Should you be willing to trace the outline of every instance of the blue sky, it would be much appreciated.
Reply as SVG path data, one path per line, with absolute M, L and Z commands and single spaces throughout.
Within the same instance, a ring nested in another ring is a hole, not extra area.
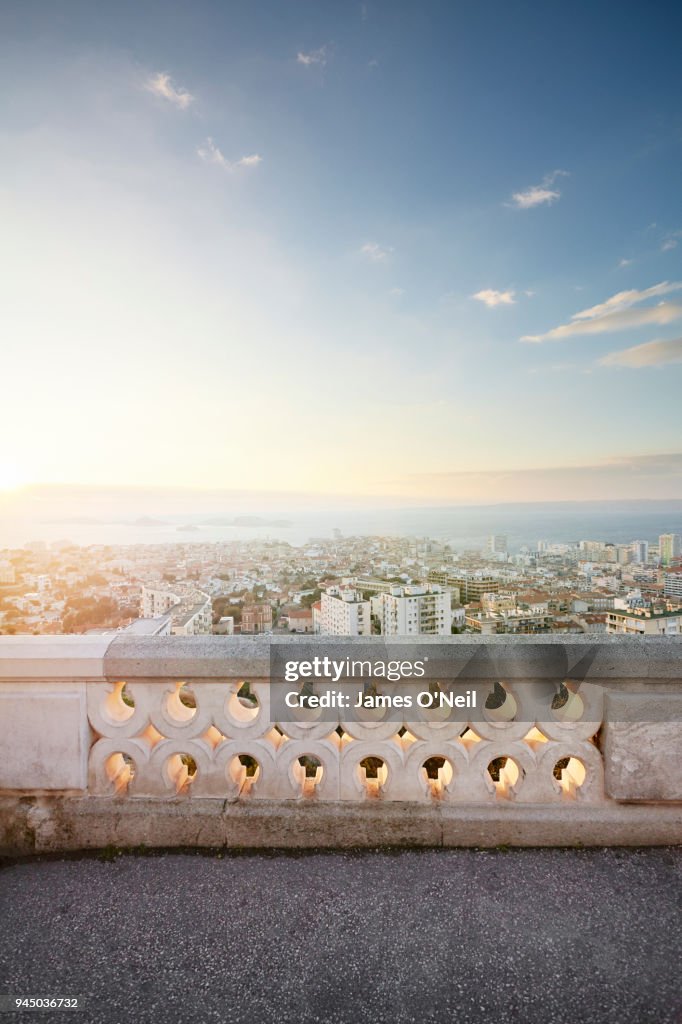
M 1 407 L 0 486 L 20 481 L 342 493 L 405 500 L 455 501 L 572 498 L 581 473 L 580 497 L 681 497 L 682 265 L 680 12 L 670 5 L 349 2 L 151 3 L 24 3 L 0 11 L 0 270 L 0 314 L 13 387 Z

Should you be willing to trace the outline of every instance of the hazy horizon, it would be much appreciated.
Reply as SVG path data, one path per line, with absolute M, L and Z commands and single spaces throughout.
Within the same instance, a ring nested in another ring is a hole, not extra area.
M 442 504 L 357 501 L 357 496 L 313 498 L 309 495 L 267 495 L 262 492 L 196 491 L 165 488 L 74 488 L 55 485 L 22 489 L 0 497 L 0 547 L 18 547 L 35 540 L 54 542 L 66 540 L 85 546 L 89 544 L 146 544 L 212 542 L 264 538 L 286 540 L 299 546 L 315 536 L 330 536 L 335 528 L 352 535 L 419 535 L 448 540 L 460 546 L 481 545 L 489 533 L 508 533 L 512 548 L 542 540 L 560 542 L 582 539 L 600 539 L 624 542 L 635 539 L 655 541 L 662 532 L 682 532 L 682 500 L 654 498 L 541 502 L 509 502 Z

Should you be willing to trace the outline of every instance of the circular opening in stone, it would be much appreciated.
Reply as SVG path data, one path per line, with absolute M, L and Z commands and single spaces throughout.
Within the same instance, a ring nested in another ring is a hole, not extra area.
M 304 754 L 297 759 L 294 764 L 294 775 L 301 788 L 302 796 L 314 796 L 316 788 L 321 782 L 324 772 L 324 768 L 320 759 L 314 755 L 308 754 Z
M 256 758 L 249 754 L 242 753 L 232 758 L 228 766 L 228 772 L 230 777 L 238 788 L 240 797 L 248 796 L 253 786 L 259 778 L 261 773 L 261 768 L 259 763 Z
M 231 716 L 235 721 L 243 724 L 247 724 L 253 721 L 257 718 L 260 706 L 258 698 L 249 681 L 243 681 L 237 691 L 230 695 L 228 702 L 228 709 Z
M 190 754 L 186 753 L 176 753 L 169 758 L 166 766 L 166 770 L 169 778 L 175 787 L 177 794 L 183 794 L 188 792 L 198 773 L 196 762 Z
M 564 724 L 569 724 L 580 720 L 584 712 L 584 702 L 582 697 L 563 681 L 557 692 L 554 696 L 551 703 L 551 712 L 553 717 L 558 721 Z
M 492 723 L 513 721 L 517 711 L 517 702 L 513 695 L 502 681 L 496 681 L 487 695 L 484 704 L 483 712 L 486 719 Z
M 490 761 L 488 765 L 487 770 L 495 790 L 496 796 L 501 799 L 511 799 L 513 795 L 513 788 L 519 779 L 520 773 L 519 767 L 512 757 L 501 756 Z
M 112 784 L 116 795 L 122 795 L 126 793 L 135 773 L 135 765 L 133 759 L 128 755 L 121 752 L 115 752 L 108 757 L 104 765 L 107 776 Z
M 584 783 L 586 776 L 586 768 L 582 761 L 578 758 L 570 756 L 558 760 L 554 766 L 553 771 L 553 775 L 560 787 L 563 795 L 566 799 L 575 799 L 580 788 Z
M 167 695 L 166 700 L 166 711 L 169 717 L 175 724 L 182 725 L 191 721 L 197 713 L 197 702 L 193 691 L 183 682 L 176 682 L 174 690 Z
M 449 760 L 442 756 L 437 755 L 429 758 L 423 762 L 421 769 L 429 787 L 431 794 L 434 798 L 439 798 L 443 795 L 446 788 L 452 780 L 453 776 L 453 769 Z
M 131 692 L 129 690 L 125 681 L 119 681 L 114 686 L 114 690 L 106 696 L 104 703 L 106 715 L 110 721 L 117 723 L 122 723 L 133 717 L 135 706 L 135 702 Z
M 388 769 L 383 759 L 375 756 L 368 756 L 361 760 L 358 765 L 358 774 L 361 782 L 365 789 L 367 795 L 372 797 L 379 796 L 382 788 L 388 776 Z

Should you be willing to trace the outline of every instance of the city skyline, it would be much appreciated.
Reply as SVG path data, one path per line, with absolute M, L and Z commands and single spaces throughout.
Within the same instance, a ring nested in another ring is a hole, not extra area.
M 316 3 L 173 5 L 5 4 L 0 17 L 2 330 L 10 370 L 0 406 L 0 513 L 20 499 L 19 485 L 47 484 L 216 491 L 421 504 L 682 497 L 682 439 L 679 410 L 682 352 L 682 211 L 677 178 L 682 139 L 676 42 L 680 13 L 668 10 L 666 30 L 629 4 L 617 20 L 610 4 L 549 5 L 539 27 L 533 9 L 402 3 Z

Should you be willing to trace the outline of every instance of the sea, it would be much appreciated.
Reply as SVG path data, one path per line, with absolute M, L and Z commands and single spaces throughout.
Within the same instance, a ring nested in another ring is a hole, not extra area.
M 682 533 L 682 500 L 654 501 L 521 503 L 471 506 L 304 510 L 260 515 L 256 507 L 248 517 L 241 514 L 216 516 L 215 509 L 207 513 L 165 514 L 163 508 L 154 516 L 123 518 L 52 518 L 48 516 L 25 518 L 0 517 L 0 549 L 20 547 L 29 542 L 70 542 L 83 546 L 247 541 L 256 539 L 285 541 L 303 548 L 317 538 L 331 538 L 336 530 L 345 536 L 400 536 L 435 539 L 461 549 L 484 547 L 490 533 L 507 534 L 509 551 L 517 551 L 525 546 L 534 549 L 540 540 L 555 543 L 568 543 L 584 539 L 625 543 L 635 540 L 657 541 L 660 533 Z

